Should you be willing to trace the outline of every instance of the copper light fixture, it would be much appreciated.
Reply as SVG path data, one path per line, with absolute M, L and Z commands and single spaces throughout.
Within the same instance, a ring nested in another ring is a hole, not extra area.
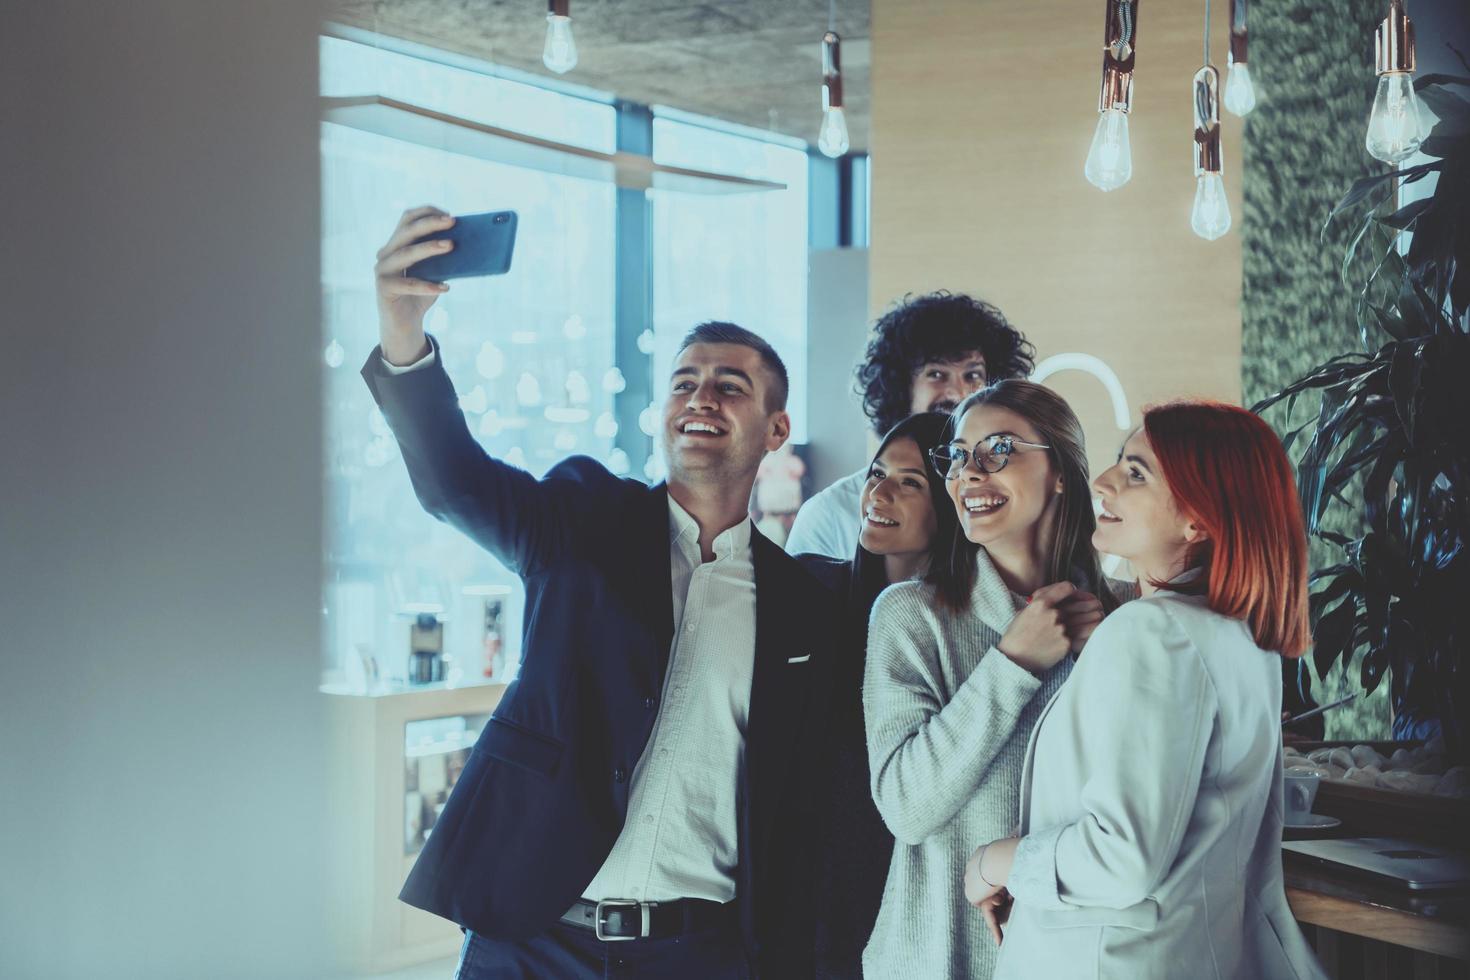
M 1107 0 L 1103 68 L 1098 109 L 1100 116 L 1085 164 L 1084 173 L 1088 181 L 1103 191 L 1111 191 L 1128 183 L 1132 173 L 1127 113 L 1131 110 L 1132 80 L 1136 50 L 1137 0 Z
M 1255 107 L 1257 98 L 1247 64 L 1247 26 L 1248 0 L 1230 0 L 1231 22 L 1228 69 L 1224 98 L 1225 109 L 1238 116 L 1245 116 Z
M 1415 69 L 1414 28 L 1406 13 L 1404 0 L 1390 0 L 1388 15 L 1380 24 L 1375 35 L 1375 65 L 1379 80 L 1369 120 L 1365 142 L 1368 152 L 1377 159 L 1396 165 L 1416 153 L 1422 142 L 1422 129 L 1417 96 L 1413 87 L 1412 73 Z
M 824 155 L 834 158 L 840 157 L 850 149 L 849 133 L 844 114 L 840 54 L 840 37 L 835 31 L 829 30 L 822 37 L 822 61 L 823 71 L 822 98 L 823 118 L 818 139 L 818 148 Z
M 1191 217 L 1191 226 L 1195 233 L 1206 240 L 1216 240 L 1231 228 L 1231 216 L 1224 190 L 1219 108 L 1219 73 L 1213 65 L 1206 64 L 1194 77 L 1194 114 L 1195 172 L 1197 185 Z

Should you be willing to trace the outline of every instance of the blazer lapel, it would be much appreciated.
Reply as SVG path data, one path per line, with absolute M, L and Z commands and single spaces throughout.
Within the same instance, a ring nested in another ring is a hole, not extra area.
M 628 549 L 633 585 L 639 592 L 640 618 L 648 625 L 654 636 L 655 663 L 653 677 L 654 689 L 660 690 L 667 671 L 674 631 L 671 564 L 669 535 L 670 521 L 667 486 L 662 482 L 645 494 L 635 527 L 629 529 L 634 536 Z
M 1037 737 L 1048 714 L 1066 688 L 1066 683 L 1050 698 L 1038 716 L 1031 730 L 1023 760 L 1019 798 L 1018 833 L 1025 836 L 1029 829 L 1029 818 Z
M 792 757 L 797 754 L 792 737 L 806 700 L 808 668 L 799 663 L 788 663 L 788 659 L 813 653 L 800 642 L 807 632 L 801 627 L 817 610 L 792 608 L 802 597 L 783 565 L 791 559 L 756 530 L 752 530 L 752 550 L 756 581 L 756 637 L 745 765 L 748 787 L 747 803 L 751 811 L 753 843 L 758 853 L 762 850 L 775 817 L 781 788 L 785 784 Z

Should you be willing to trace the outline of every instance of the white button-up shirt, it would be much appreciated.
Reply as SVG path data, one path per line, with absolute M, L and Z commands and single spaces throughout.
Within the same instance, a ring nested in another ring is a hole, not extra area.
M 702 562 L 697 522 L 670 496 L 670 553 L 675 631 L 660 706 L 651 737 L 632 775 L 626 822 L 605 863 L 582 894 L 591 901 L 611 898 L 656 901 L 696 898 L 726 903 L 736 897 L 735 874 L 739 858 L 737 804 L 754 667 L 756 596 L 750 519 L 720 534 L 713 542 L 714 561 Z

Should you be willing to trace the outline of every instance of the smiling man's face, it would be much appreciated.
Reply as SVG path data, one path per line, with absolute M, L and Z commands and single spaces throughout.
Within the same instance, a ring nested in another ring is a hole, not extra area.
M 988 382 L 988 372 L 983 352 L 973 351 L 957 355 L 953 360 L 934 360 L 920 365 L 913 371 L 910 413 L 915 414 L 928 411 L 952 412 L 965 397 L 986 386 Z
M 768 408 L 774 381 L 756 349 L 737 344 L 694 343 L 679 353 L 669 380 L 660 438 L 671 482 L 752 479 L 764 455 L 781 447 L 791 430 L 786 411 Z

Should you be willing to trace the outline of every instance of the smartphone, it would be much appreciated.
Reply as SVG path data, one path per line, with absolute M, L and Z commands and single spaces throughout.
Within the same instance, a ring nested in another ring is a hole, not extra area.
M 510 268 L 517 227 L 517 214 L 513 211 L 496 211 L 456 217 L 454 224 L 447 229 L 424 236 L 419 242 L 447 238 L 456 244 L 451 251 L 422 260 L 406 269 L 406 276 L 439 283 L 451 279 L 505 274 Z

